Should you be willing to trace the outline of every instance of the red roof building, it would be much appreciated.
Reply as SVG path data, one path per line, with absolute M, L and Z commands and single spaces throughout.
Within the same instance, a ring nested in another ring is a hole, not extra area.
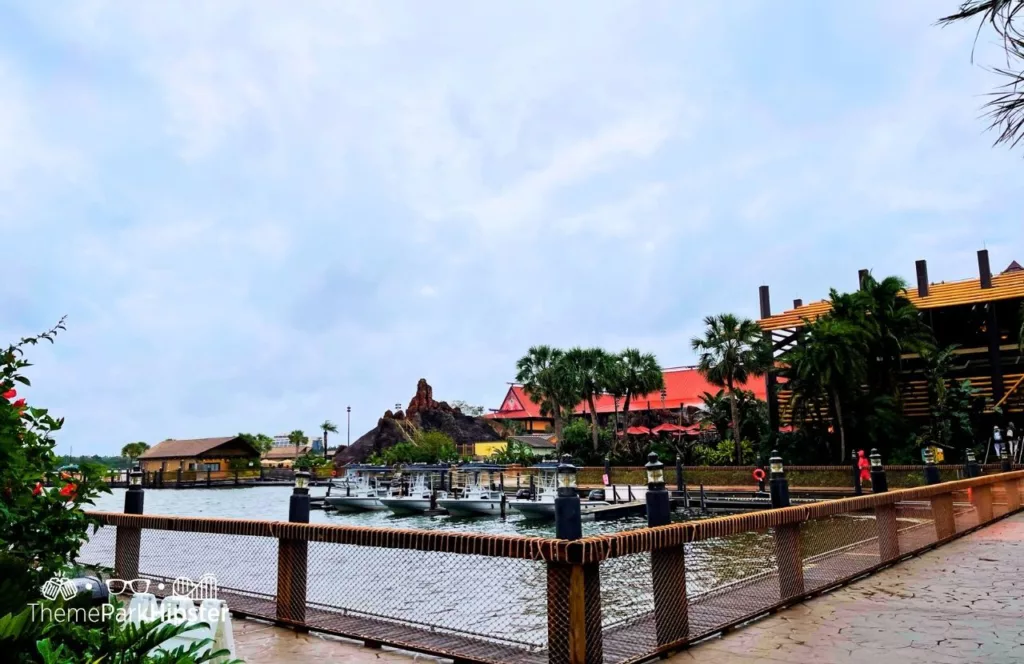
M 665 393 L 656 392 L 632 398 L 630 404 L 630 412 L 653 410 L 677 410 L 681 407 L 699 407 L 703 404 L 701 396 L 705 391 L 714 394 L 721 388 L 708 383 L 694 367 L 678 367 L 664 370 Z M 533 402 L 523 387 L 519 385 L 511 385 L 501 406 L 483 417 L 491 419 L 521 421 L 526 431 L 549 431 L 553 418 L 541 414 L 540 405 Z M 607 395 L 602 395 L 595 400 L 595 407 L 599 415 L 613 413 L 616 409 L 614 397 Z M 742 389 L 752 391 L 758 399 L 766 400 L 766 386 L 764 380 L 753 380 L 749 384 L 741 385 Z M 590 413 L 587 403 L 581 403 L 574 408 L 573 413 L 579 415 Z M 625 399 L 619 399 L 618 412 L 623 409 Z

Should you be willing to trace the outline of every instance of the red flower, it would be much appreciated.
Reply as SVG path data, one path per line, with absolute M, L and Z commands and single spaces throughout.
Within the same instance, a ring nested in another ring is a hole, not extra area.
M 43 486 L 41 482 L 37 482 L 33 490 L 33 496 L 37 496 L 41 494 L 43 491 Z
M 26 405 L 26 401 L 23 397 L 11 405 L 20 412 L 23 411 Z
M 3 398 L 7 400 L 11 400 L 17 396 L 17 391 L 14 389 L 10 389 L 2 394 Z
M 69 500 L 73 500 L 76 496 L 76 491 L 77 487 L 74 483 L 66 485 L 60 489 L 59 494 Z

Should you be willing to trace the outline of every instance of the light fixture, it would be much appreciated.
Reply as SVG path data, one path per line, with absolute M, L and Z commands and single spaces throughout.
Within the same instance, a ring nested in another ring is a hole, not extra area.
M 877 449 L 872 449 L 869 456 L 870 466 L 872 470 L 881 470 L 882 466 L 882 460 L 880 454 Z
M 131 488 L 141 488 L 142 480 L 142 471 L 137 468 L 133 468 L 129 473 L 129 484 Z
M 1009 456 L 1008 452 L 1007 445 L 1002 445 L 1000 451 L 1000 459 L 1003 460 L 1008 460 Z
M 934 450 L 930 447 L 926 447 L 924 450 L 924 460 L 927 465 L 935 465 L 935 457 Z
M 970 448 L 966 449 L 966 458 L 969 463 L 976 463 L 976 456 L 974 450 Z
M 304 492 L 308 491 L 310 479 L 310 473 L 304 470 L 295 471 L 294 478 L 294 489 L 299 492 Z
M 772 475 L 782 475 L 784 471 L 783 461 L 779 455 L 777 450 L 773 450 L 769 462 L 770 470 Z
M 648 461 L 645 466 L 649 488 L 663 486 L 664 484 L 664 465 L 659 459 L 658 455 L 652 451 L 648 456 Z
M 560 463 L 557 467 L 558 485 L 559 488 L 569 489 L 574 490 L 577 485 L 576 475 L 577 471 L 576 467 L 572 464 L 570 455 L 567 454 L 562 456 Z

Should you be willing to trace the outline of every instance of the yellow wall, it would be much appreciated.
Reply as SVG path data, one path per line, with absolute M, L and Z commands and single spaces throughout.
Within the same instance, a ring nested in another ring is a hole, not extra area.
M 547 432 L 551 427 L 551 423 L 545 420 L 530 420 L 525 428 L 529 432 Z
M 474 444 L 474 456 L 481 457 L 489 457 L 497 452 L 505 450 L 507 446 L 507 441 L 490 441 L 488 442 L 478 442 Z

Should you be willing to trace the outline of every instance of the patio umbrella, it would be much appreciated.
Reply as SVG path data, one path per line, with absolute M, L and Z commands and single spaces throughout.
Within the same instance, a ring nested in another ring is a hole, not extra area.
M 626 434 L 631 435 L 647 435 L 651 434 L 651 429 L 644 426 L 634 426 L 630 427 L 626 430 Z
M 685 427 L 671 423 L 663 423 L 653 428 L 651 431 L 656 434 L 665 433 L 676 435 L 681 435 L 688 430 Z

